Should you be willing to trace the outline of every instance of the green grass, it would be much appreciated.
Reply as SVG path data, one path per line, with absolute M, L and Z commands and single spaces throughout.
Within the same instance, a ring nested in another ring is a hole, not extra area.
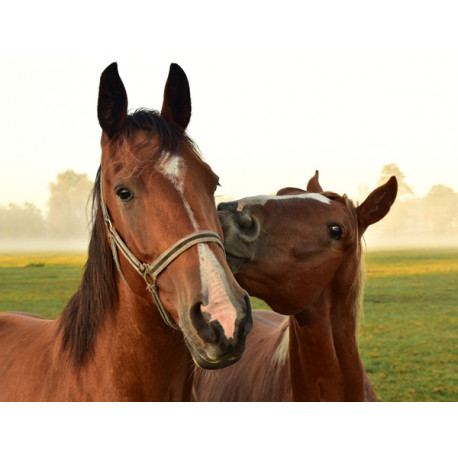
M 430 250 L 369 252 L 366 257 L 367 281 L 365 291 L 364 319 L 360 331 L 360 351 L 365 367 L 381 401 L 458 401 L 458 250 Z M 61 255 L 0 255 L 0 311 L 17 310 L 38 314 L 51 318 L 56 318 L 79 285 L 85 255 Z M 253 297 L 253 308 L 262 308 L 266 305 Z
M 20 311 L 32 313 L 51 318 L 56 318 L 62 310 L 79 285 L 82 273 L 82 269 L 85 259 L 83 255 L 35 255 L 31 256 L 21 255 L 16 256 L 12 255 L 0 255 L 0 311 Z M 63 261 L 67 264 L 59 264 Z
M 367 257 L 367 281 L 364 298 L 365 303 L 364 318 L 360 333 L 360 352 L 367 371 L 381 401 L 458 401 L 458 250 L 422 251 L 369 253 Z

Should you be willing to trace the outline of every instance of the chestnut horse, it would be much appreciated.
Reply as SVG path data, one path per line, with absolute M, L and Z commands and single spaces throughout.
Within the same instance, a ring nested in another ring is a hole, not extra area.
M 40 319 L 22 314 L 4 313 L 0 315 L 0 400 L 29 401 L 90 401 L 190 400 L 194 362 L 208 369 L 224 367 L 237 361 L 243 353 L 246 337 L 252 325 L 250 304 L 247 294 L 236 282 L 227 264 L 221 242 L 222 232 L 213 197 L 218 178 L 198 154 L 197 148 L 185 133 L 191 114 L 191 101 L 187 77 L 178 65 L 172 63 L 164 92 L 164 100 L 161 113 L 144 109 L 127 114 L 127 94 L 118 73 L 117 64 L 113 62 L 101 75 L 97 115 L 102 129 L 102 155 L 93 193 L 94 219 L 87 261 L 80 286 L 57 320 Z
M 222 204 L 218 207 L 225 237 L 225 245 L 229 264 L 239 282 L 249 293 L 266 301 L 274 311 L 253 311 L 253 329 L 247 340 L 245 353 L 240 362 L 232 367 L 213 372 L 196 369 L 193 397 L 199 401 L 353 401 L 376 400 L 375 393 L 368 379 L 358 352 L 357 327 L 359 308 L 362 303 L 362 279 L 361 238 L 368 226 L 378 221 L 387 214 L 397 195 L 397 182 L 394 176 L 384 185 L 374 190 L 358 208 L 345 196 L 323 191 L 318 183 L 318 172 L 309 182 L 306 191 L 289 187 L 280 191 L 274 196 L 260 196 Z

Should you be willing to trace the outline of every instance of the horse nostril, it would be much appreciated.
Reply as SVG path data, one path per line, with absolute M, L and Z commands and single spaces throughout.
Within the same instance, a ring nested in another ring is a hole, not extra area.
M 198 301 L 191 307 L 190 311 L 190 315 L 191 321 L 199 336 L 204 340 L 208 342 L 216 342 L 218 338 L 217 334 L 214 327 L 210 324 L 209 319 L 210 315 L 206 312 L 202 312 L 201 306 L 203 305 L 202 302 Z
M 256 240 L 259 236 L 260 232 L 260 224 L 258 219 L 253 215 L 246 212 L 239 212 L 237 215 L 237 220 L 240 238 L 244 241 L 248 242 L 252 242 Z
M 240 226 L 244 227 L 245 228 L 250 228 L 253 224 L 253 220 L 250 215 L 246 214 L 245 215 L 241 213 L 240 213 L 238 218 Z

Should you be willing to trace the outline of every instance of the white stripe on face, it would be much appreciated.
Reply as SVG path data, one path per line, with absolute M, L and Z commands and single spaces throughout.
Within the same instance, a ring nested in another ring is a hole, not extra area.
M 202 312 L 207 312 L 210 316 L 209 321 L 218 321 L 222 327 L 227 339 L 234 336 L 237 313 L 228 294 L 230 290 L 225 272 L 218 260 L 206 243 L 200 243 L 197 246 L 199 260 L 202 294 L 208 301 L 207 305 L 201 307 Z M 194 229 L 198 231 L 199 227 L 192 210 L 184 194 L 184 180 L 186 172 L 186 165 L 184 159 L 177 155 L 172 155 L 167 152 L 163 154 L 157 169 L 170 181 L 178 193 L 183 203 L 184 207 Z
M 242 211 L 245 205 L 250 204 L 255 204 L 264 206 L 267 202 L 273 200 L 277 201 L 281 200 L 302 199 L 311 199 L 319 201 L 326 204 L 330 205 L 331 201 L 330 199 L 320 194 L 316 193 L 303 193 L 305 194 L 276 196 L 262 195 L 244 198 L 238 201 L 237 211 Z
M 184 179 L 186 172 L 186 165 L 184 159 L 177 155 L 173 155 L 166 151 L 162 156 L 157 169 L 171 182 L 181 198 L 186 211 L 193 227 L 197 231 L 199 227 L 195 218 L 192 210 L 184 195 Z
M 206 306 L 201 305 L 201 311 L 210 314 L 209 321 L 218 321 L 222 327 L 227 338 L 235 337 L 234 336 L 237 313 L 227 292 L 230 291 L 226 275 L 221 265 L 207 244 L 199 244 L 198 248 L 200 268 L 202 291 L 203 296 L 208 298 L 208 302 Z

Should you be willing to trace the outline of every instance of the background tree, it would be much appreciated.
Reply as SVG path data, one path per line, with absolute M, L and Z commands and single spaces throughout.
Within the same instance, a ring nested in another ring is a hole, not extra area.
M 414 195 L 414 193 L 410 186 L 405 182 L 405 178 L 406 178 L 404 174 L 395 163 L 390 163 L 392 164 L 387 164 L 383 166 L 380 176 L 379 180 L 377 182 L 376 186 L 379 186 L 385 183 L 390 177 L 394 175 L 397 179 L 398 183 L 398 197 L 408 195 Z
M 48 203 L 49 210 L 48 217 L 48 226 L 50 234 L 59 237 L 81 238 L 87 235 L 87 205 L 93 183 L 86 174 L 79 174 L 72 170 L 68 170 L 57 175 L 56 182 L 52 182 L 49 186 L 51 194 Z
M 429 225 L 429 230 L 436 234 L 456 233 L 458 230 L 458 194 L 451 188 L 441 184 L 433 186 L 425 197 L 424 200 L 424 216 Z
M 22 206 L 11 203 L 6 207 L 0 207 L 0 237 L 5 238 L 38 238 L 43 237 L 46 233 L 46 226 L 45 221 L 41 212 L 34 204 L 27 202 Z

